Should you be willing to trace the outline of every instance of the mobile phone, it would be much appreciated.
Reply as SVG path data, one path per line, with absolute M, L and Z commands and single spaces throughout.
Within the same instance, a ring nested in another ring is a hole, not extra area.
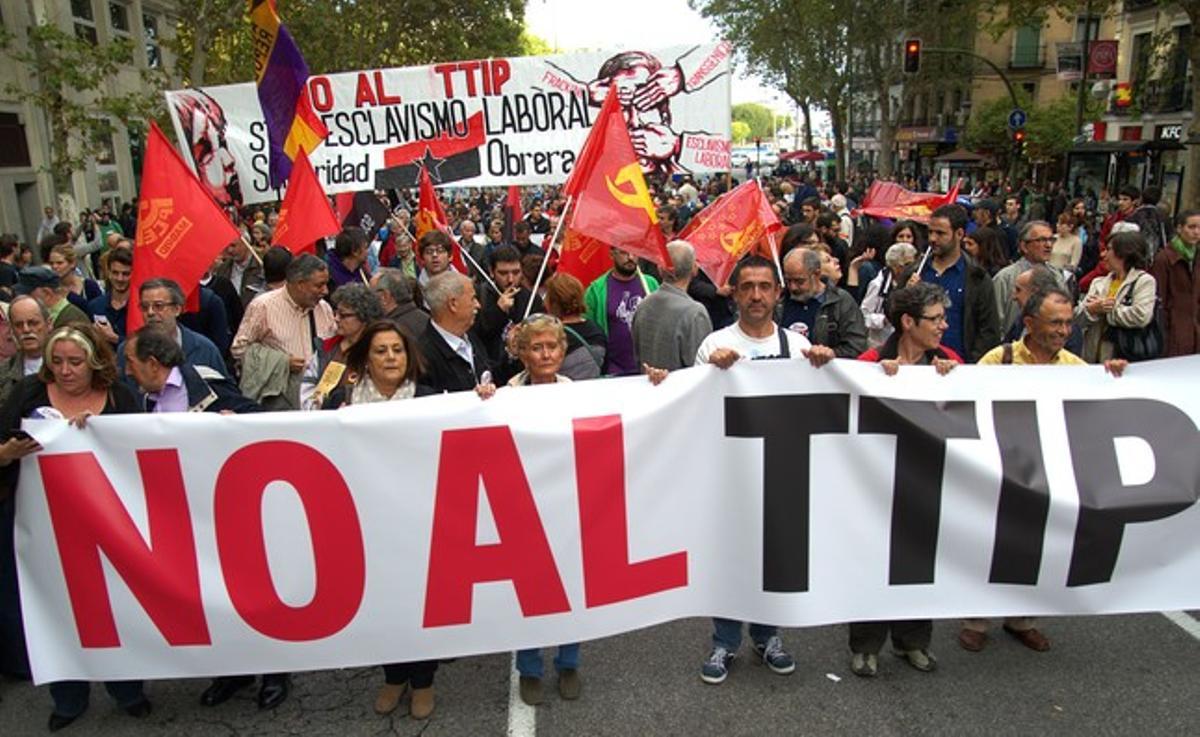
M 94 322 L 99 325 L 109 326 L 109 321 L 106 316 L 102 315 L 94 315 L 93 318 Z
M 8 431 L 4 435 L 4 441 L 6 442 L 11 439 L 24 440 L 31 440 L 33 439 L 24 429 L 17 429 Z

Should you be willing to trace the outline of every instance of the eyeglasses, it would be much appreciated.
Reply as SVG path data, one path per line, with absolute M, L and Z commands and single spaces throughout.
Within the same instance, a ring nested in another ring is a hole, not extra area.
M 177 306 L 173 302 L 167 302 L 157 301 L 155 302 L 142 302 L 138 305 L 143 312 L 162 312 Z
M 922 320 L 926 320 L 936 323 L 934 324 L 940 323 L 948 321 L 944 312 L 936 315 L 921 315 L 917 317 L 918 321 Z
M 1049 243 L 1055 241 L 1055 237 L 1050 236 L 1046 237 L 1032 238 L 1026 239 L 1022 242 L 1029 243 Z
M 440 255 L 450 253 L 447 248 L 440 246 L 428 246 L 422 250 L 422 254 L 427 256 L 430 255 Z
M 339 320 L 360 319 L 357 313 L 349 312 L 335 312 L 335 318 Z

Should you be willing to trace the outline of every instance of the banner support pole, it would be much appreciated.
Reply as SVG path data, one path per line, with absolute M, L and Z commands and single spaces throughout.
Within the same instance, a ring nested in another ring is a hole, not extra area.
M 530 296 L 522 320 L 528 319 L 538 290 L 546 271 L 552 249 L 553 249 L 566 220 L 574 199 L 574 195 L 569 195 L 549 244 L 544 249 L 545 255 L 536 279 L 532 287 Z

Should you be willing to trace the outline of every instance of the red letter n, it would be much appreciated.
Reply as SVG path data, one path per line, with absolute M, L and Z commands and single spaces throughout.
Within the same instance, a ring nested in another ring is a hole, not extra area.
M 119 647 L 120 643 L 100 557 L 101 550 L 170 645 L 177 646 L 211 644 L 201 597 L 195 546 L 185 490 L 176 450 L 138 450 L 137 455 L 146 501 L 150 545 L 142 536 L 92 453 L 74 453 L 38 456 L 48 506 L 82 648 Z
M 687 553 L 682 551 L 635 563 L 629 561 L 626 512 L 623 434 L 620 417 L 615 415 L 574 420 L 574 436 L 586 602 L 589 608 L 615 603 L 687 585 Z
M 544 532 L 512 435 L 506 426 L 445 431 L 442 438 L 428 574 L 424 627 L 432 627 L 470 623 L 473 588 L 475 583 L 511 580 L 525 617 L 569 611 L 569 603 Z M 476 536 L 480 483 L 482 479 L 500 542 L 477 546 Z

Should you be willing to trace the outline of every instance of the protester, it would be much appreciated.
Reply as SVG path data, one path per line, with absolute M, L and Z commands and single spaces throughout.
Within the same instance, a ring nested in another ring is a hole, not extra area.
M 920 283 L 911 287 L 894 290 L 888 301 L 889 320 L 896 330 L 879 349 L 872 348 L 859 356 L 859 360 L 878 362 L 889 376 L 896 376 L 901 365 L 933 366 L 939 374 L 945 375 L 963 360 L 951 349 L 940 343 L 947 325 L 946 318 L 949 301 L 942 289 L 934 285 Z M 932 619 L 854 622 L 849 625 L 849 644 L 852 654 L 851 669 L 857 676 L 875 677 L 878 667 L 878 656 L 890 632 L 895 652 L 916 670 L 930 672 L 936 669 L 937 660 L 929 650 L 933 626 Z
M 833 282 L 822 277 L 822 261 L 820 252 L 801 246 L 789 252 L 783 262 L 787 294 L 777 311 L 779 324 L 806 337 L 812 344 L 831 347 L 838 357 L 856 357 L 867 349 L 867 334 L 862 312 L 848 292 L 840 289 Z
M 414 300 L 412 285 L 416 280 L 399 269 L 381 268 L 372 276 L 371 287 L 379 297 L 386 319 L 396 323 L 405 329 L 410 336 L 420 336 L 429 324 L 429 315 L 420 309 Z
M 451 257 L 452 241 L 446 233 L 440 230 L 430 230 L 421 236 L 418 242 L 418 253 L 423 265 L 418 276 L 418 285 L 423 290 L 432 278 L 449 270 L 453 270 L 451 266 Z M 424 307 L 429 308 L 427 300 Z
M 157 325 L 144 325 L 124 345 L 126 371 L 144 394 L 143 409 L 147 412 L 209 412 L 237 414 L 262 411 L 261 407 L 241 394 L 234 382 L 218 372 L 206 366 L 194 366 L 187 362 L 183 351 L 172 335 Z
M 548 313 L 561 319 L 567 338 L 567 351 L 559 373 L 575 381 L 601 377 L 607 345 L 607 339 L 603 331 L 594 323 L 585 317 L 584 290 L 582 283 L 571 274 L 558 273 L 545 281 L 545 307 Z
M 359 338 L 346 353 L 346 375 L 354 379 L 337 387 L 324 402 L 325 409 L 403 400 L 435 393 L 432 389 L 420 383 L 422 373 L 420 356 L 414 339 L 403 329 L 391 321 L 375 319 L 364 327 Z M 380 715 L 390 714 L 398 707 L 407 691 L 411 688 L 409 715 L 414 719 L 423 720 L 432 715 L 435 705 L 433 684 L 438 665 L 438 660 L 424 660 L 383 664 L 385 681 L 376 698 L 373 709 Z M 465 278 L 458 275 L 446 275 L 440 280 Z
M 974 361 L 999 342 L 1000 335 L 992 282 L 987 273 L 962 252 L 961 245 L 967 220 L 965 209 L 958 205 L 944 205 L 933 212 L 929 225 L 929 256 L 920 274 L 922 280 L 941 286 L 952 302 L 947 314 L 949 326 L 943 338 L 944 342 L 968 362 Z
M 179 323 L 178 319 L 184 308 L 185 298 L 180 286 L 171 279 L 155 278 L 142 282 L 139 289 L 139 305 L 145 324 L 158 325 L 168 334 L 173 335 L 182 348 L 188 363 L 213 369 L 226 376 L 231 377 L 219 350 L 209 339 Z M 120 372 L 124 376 L 124 345 L 119 345 L 117 351 L 117 361 Z
M 245 240 L 239 238 L 228 245 L 212 270 L 212 274 L 229 280 L 244 307 L 256 296 L 262 293 L 265 287 L 264 266 Z
M 476 390 L 482 386 L 493 385 L 491 368 L 486 349 L 471 329 L 480 306 L 472 282 L 467 276 L 451 271 L 434 276 L 425 286 L 425 297 L 431 308 L 431 320 L 425 332 L 417 338 L 426 373 L 426 383 L 436 392 L 452 392 Z
M 19 273 L 19 280 L 13 291 L 18 294 L 28 294 L 38 300 L 49 312 L 52 327 L 56 329 L 70 324 L 91 323 L 90 319 L 85 312 L 71 303 L 67 296 L 68 290 L 62 286 L 59 276 L 47 266 L 34 266 L 23 268 Z
M 885 255 L 886 268 L 879 273 L 868 285 L 860 307 L 867 332 L 867 342 L 869 347 L 874 348 L 883 344 L 892 333 L 893 328 L 887 317 L 886 300 L 900 282 L 905 271 L 914 267 L 918 257 L 918 251 L 911 243 L 897 242 L 888 249 Z
M 1127 216 L 1126 221 L 1137 225 L 1147 244 L 1147 263 L 1151 262 L 1159 250 L 1170 243 L 1174 235 L 1172 224 L 1169 218 L 1159 207 L 1162 192 L 1160 188 L 1151 186 L 1141 191 L 1136 208 Z
M 901 220 L 895 224 L 892 230 L 890 239 L 892 243 L 907 243 L 913 245 L 920 253 L 925 249 L 927 239 L 924 228 L 920 225 L 913 221 L 907 220 Z
M 1107 243 L 1115 225 L 1129 220 L 1134 211 L 1141 196 L 1141 192 L 1136 186 L 1127 184 L 1119 188 L 1117 199 L 1116 209 L 1106 217 L 1102 224 L 1100 235 L 1100 240 L 1103 245 Z M 1130 222 L 1134 225 L 1140 227 L 1140 223 Z
M 310 254 L 301 254 L 288 263 L 285 287 L 267 293 L 251 301 L 231 349 L 232 354 L 241 364 L 241 390 L 249 397 L 269 409 L 298 409 L 300 405 L 300 378 L 304 369 L 320 349 L 322 341 L 335 335 L 336 326 L 331 307 L 322 299 L 327 295 L 328 268 L 322 260 Z
M 737 323 L 707 335 L 697 351 L 696 364 L 710 363 L 725 370 L 742 360 L 785 359 L 805 357 L 815 366 L 821 366 L 834 358 L 833 350 L 824 346 L 814 346 L 801 334 L 781 328 L 773 321 L 782 290 L 775 265 L 767 259 L 753 255 L 740 260 L 731 277 L 739 317 Z M 714 617 L 713 647 L 701 670 L 701 679 L 708 684 L 720 684 L 726 679 L 729 667 L 741 645 L 743 622 Z M 786 675 L 795 671 L 795 660 L 784 648 L 776 626 L 751 623 L 749 630 L 756 654 L 775 674 Z M 667 372 L 660 367 L 647 366 L 647 375 L 656 383 L 662 381 Z
M 285 285 L 287 277 L 287 269 L 294 257 L 289 250 L 280 246 L 272 246 L 263 256 L 263 278 L 265 283 L 263 293 L 269 292 L 281 288 Z
M 713 331 L 706 309 L 687 294 L 687 287 L 697 272 L 694 247 L 685 240 L 673 240 L 666 245 L 673 269 L 664 273 L 664 280 L 659 289 L 640 302 L 634 315 L 632 330 L 636 359 L 639 365 L 647 364 L 669 370 L 689 367 L 693 364 L 698 347 L 705 337 Z
M 607 338 L 604 374 L 620 376 L 640 373 L 632 333 L 632 322 L 639 304 L 659 287 L 659 282 L 653 277 L 645 274 L 639 269 L 636 258 L 627 251 L 617 248 L 611 248 L 613 268 L 593 281 L 586 290 L 585 297 L 588 318 L 603 330 Z
M 351 282 L 337 288 L 331 297 L 337 329 L 335 335 L 323 343 L 314 360 L 307 364 L 301 377 L 300 396 L 302 409 L 309 410 L 319 409 L 331 391 L 347 381 L 346 366 L 346 354 L 360 338 L 367 325 L 383 318 L 384 312 L 380 298 L 365 285 Z
M 133 254 L 131 248 L 119 247 L 110 250 L 106 257 L 105 269 L 106 279 L 106 289 L 104 293 L 89 303 L 87 312 L 92 315 L 97 329 L 105 339 L 115 346 L 124 339 L 130 298 L 133 258 Z
M 977 227 L 973 233 L 965 235 L 963 239 L 963 250 L 993 277 L 1008 264 L 1001 241 L 1002 235 L 997 229 L 989 226 Z
M 1200 352 L 1200 271 L 1196 267 L 1196 252 L 1200 239 L 1200 210 L 1185 210 L 1178 215 L 1176 233 L 1167 246 L 1155 255 L 1150 271 L 1156 283 L 1161 304 L 1165 345 L 1164 357 L 1188 355 Z
M 117 371 L 111 346 L 88 324 L 75 324 L 55 329 L 46 341 L 43 365 L 35 375 L 25 377 L 13 390 L 0 412 L 0 430 L 7 438 L 0 446 L 0 492 L 3 496 L 0 549 L 0 578 L 6 579 L 1 589 L 5 601 L 2 608 L 16 617 L 5 622 L 5 630 L 0 637 L 9 649 L 10 657 L 25 658 L 23 633 L 10 627 L 20 624 L 20 606 L 12 597 L 17 593 L 13 555 L 13 496 L 17 486 L 21 459 L 42 449 L 33 438 L 12 435 L 24 418 L 66 419 L 77 427 L 84 427 L 88 418 L 95 415 L 136 413 L 139 409 L 132 391 L 117 381 Z M 90 684 L 84 681 L 59 681 L 48 686 L 55 705 L 48 722 L 49 731 L 64 729 L 78 719 L 88 709 Z M 126 714 L 140 718 L 151 714 L 151 704 L 144 694 L 142 680 L 104 682 L 106 689 Z M 22 672 L 29 673 L 28 664 L 24 663 Z M 14 667 L 10 662 L 4 670 Z
M 1049 263 L 1057 269 L 1074 273 L 1082 257 L 1083 243 L 1081 236 L 1076 232 L 1076 221 L 1074 215 L 1069 212 L 1064 212 L 1058 217 L 1056 235 L 1052 248 Z
M 1060 277 L 1051 267 L 1044 264 L 1029 267 L 1015 279 L 1012 298 L 1017 312 L 1021 314 L 1028 299 L 1033 293 L 1054 288 L 1061 288 Z M 1025 331 L 1024 321 L 1020 320 L 1015 322 L 1003 339 L 1007 342 L 1015 342 L 1023 336 Z
M 99 285 L 92 279 L 81 276 L 77 269 L 76 255 L 73 247 L 68 244 L 61 244 L 51 248 L 47 264 L 59 277 L 61 286 L 67 289 L 67 296 L 71 303 L 86 313 L 88 303 L 100 296 L 101 292 Z
M 369 282 L 365 269 L 369 244 L 367 234 L 359 227 L 351 226 L 343 229 L 336 237 L 333 251 L 327 255 L 330 279 L 329 290 L 332 291 L 343 285 L 353 283 L 365 285 Z
M 37 374 L 43 363 L 43 351 L 46 338 L 50 331 L 49 313 L 43 305 L 29 295 L 15 297 L 8 307 L 8 319 L 18 350 L 14 355 L 0 363 L 0 406 L 4 403 L 23 378 Z
M 518 362 L 507 354 L 505 337 L 515 324 L 519 324 L 527 312 L 539 312 L 544 309 L 540 298 L 532 297 L 530 290 L 522 285 L 522 268 L 520 255 L 514 248 L 506 246 L 498 249 L 492 254 L 491 265 L 492 284 L 483 284 L 477 291 L 480 308 L 474 327 L 474 331 L 486 350 L 489 362 L 494 368 L 498 383 L 503 383 L 521 370 Z M 501 290 L 499 294 L 491 287 Z
M 1019 318 L 1012 300 L 1013 283 L 1018 275 L 1034 266 L 1049 263 L 1055 239 L 1050 225 L 1043 221 L 1028 221 L 1020 230 L 1018 238 L 1021 258 L 1000 270 L 993 279 L 993 288 L 1000 329 L 1002 334 L 1006 333 Z M 1064 286 L 1060 270 L 1059 274 L 1060 286 Z
M 1092 282 L 1086 296 L 1076 308 L 1075 315 L 1084 322 L 1084 344 L 1082 358 L 1089 363 L 1102 363 L 1112 358 L 1130 358 L 1118 354 L 1112 329 L 1134 329 L 1147 327 L 1154 319 L 1157 296 L 1156 279 L 1145 270 L 1147 245 L 1143 236 L 1136 232 L 1122 232 L 1110 237 L 1105 257 L 1110 273 Z

